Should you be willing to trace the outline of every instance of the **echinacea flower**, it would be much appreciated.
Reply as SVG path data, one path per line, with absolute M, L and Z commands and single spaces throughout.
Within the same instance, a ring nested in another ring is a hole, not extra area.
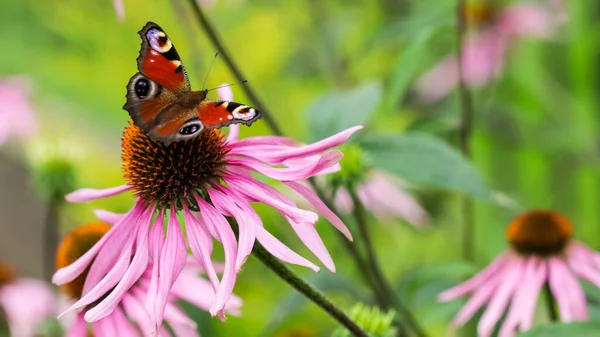
M 16 278 L 13 266 L 5 262 L 0 262 L 0 312 L 3 312 L 12 337 L 35 337 L 37 330 L 46 319 L 53 317 L 56 313 L 56 303 L 53 291 L 49 284 L 37 279 L 24 277 Z
M 156 328 L 144 305 L 147 295 L 152 283 L 153 266 L 151 262 L 137 281 L 121 297 L 119 305 L 114 308 L 112 312 L 101 319 L 89 324 L 83 319 L 89 307 L 83 307 L 68 325 L 66 337 L 87 337 L 90 330 L 97 336 L 111 336 L 132 337 L 151 336 Z M 192 259 L 187 259 L 181 273 L 177 277 L 168 295 L 164 310 L 164 319 L 176 337 L 199 337 L 196 325 L 177 304 L 177 300 L 184 300 L 204 310 L 208 310 L 215 295 L 211 283 L 199 276 L 203 269 Z M 112 227 L 103 221 L 79 226 L 66 235 L 59 247 L 57 255 L 57 266 L 61 267 L 69 265 L 90 250 Z M 71 301 L 76 301 L 93 288 L 92 270 L 89 268 L 71 282 L 64 284 L 61 288 Z M 226 311 L 231 314 L 237 315 L 242 302 L 237 296 L 232 296 L 226 307 Z M 98 211 L 98 216 L 108 222 L 118 221 L 122 216 L 102 211 Z M 158 329 L 158 336 L 165 337 L 172 335 L 164 326 Z M 109 297 L 116 289 L 110 289 L 101 297 Z
M 186 264 L 186 241 L 177 214 L 183 212 L 188 245 L 198 262 L 206 272 L 216 294 L 209 312 L 225 321 L 225 305 L 229 302 L 238 272 L 251 252 L 255 241 L 259 242 L 272 254 L 283 261 L 319 270 L 317 266 L 291 250 L 266 230 L 260 217 L 251 206 L 251 202 L 259 202 L 272 206 L 280 212 L 303 242 L 329 270 L 335 271 L 335 266 L 315 227 L 318 217 L 316 213 L 298 208 L 293 202 L 273 188 L 251 175 L 257 173 L 277 181 L 281 181 L 299 192 L 310 202 L 339 230 L 351 239 L 348 229 L 323 203 L 315 194 L 296 181 L 309 178 L 338 164 L 343 156 L 340 151 L 330 149 L 343 143 L 362 126 L 356 126 L 313 144 L 302 146 L 292 139 L 276 136 L 251 137 L 238 140 L 239 128 L 231 125 L 227 139 L 219 130 L 207 129 L 194 139 L 174 143 L 169 146 L 151 139 L 132 123 L 124 131 L 122 141 L 122 158 L 126 185 L 102 190 L 84 189 L 73 192 L 66 197 L 70 202 L 84 202 L 133 190 L 136 198 L 135 206 L 99 240 L 92 248 L 71 264 L 58 270 L 53 277 L 53 282 L 60 285 L 71 282 L 89 268 L 86 281 L 89 286 L 70 310 L 86 308 L 85 319 L 90 322 L 98 321 L 113 312 L 128 291 L 143 276 L 152 260 L 149 291 L 145 305 L 155 323 L 160 326 L 171 288 Z M 225 256 L 223 276 L 219 281 L 210 257 L 213 249 L 212 237 L 223 245 Z M 226 217 L 237 221 L 238 240 L 231 226 Z M 162 226 L 167 217 L 166 237 Z M 104 296 L 110 290 L 110 295 Z
M 477 275 L 463 283 L 440 294 L 438 298 L 442 301 L 449 301 L 470 294 L 470 298 L 451 323 L 456 327 L 465 324 L 483 305 L 487 306 L 478 324 L 478 337 L 490 336 L 506 309 L 507 314 L 498 336 L 503 337 L 514 336 L 517 331 L 525 331 L 532 327 L 536 304 L 542 287 L 546 287 L 556 301 L 561 321 L 567 322 L 587 320 L 588 316 L 585 295 L 578 278 L 587 280 L 600 288 L 600 254 L 589 249 L 586 245 L 572 239 L 572 225 L 566 217 L 555 211 L 543 210 L 533 210 L 520 215 L 513 220 L 507 229 L 506 235 L 511 247 L 500 255 L 487 267 Z
M 35 112 L 29 101 L 30 89 L 29 79 L 24 76 L 13 76 L 0 80 L 0 146 L 13 136 L 24 138 L 32 137 L 37 131 L 37 124 Z
M 523 37 L 530 37 L 546 39 L 553 37 L 556 28 L 565 21 L 565 16 L 559 3 L 538 4 L 528 3 L 515 3 L 500 9 L 493 8 L 483 2 L 469 3 L 464 10 L 464 15 L 468 26 L 476 27 L 475 31 L 468 35 L 463 42 L 462 51 L 462 71 L 465 83 L 471 87 L 481 86 L 502 74 L 507 53 L 517 39 Z M 431 103 L 435 102 L 447 95 L 459 83 L 459 71 L 458 58 L 457 54 L 451 54 L 430 70 L 419 79 L 417 85 L 417 91 L 424 100 Z

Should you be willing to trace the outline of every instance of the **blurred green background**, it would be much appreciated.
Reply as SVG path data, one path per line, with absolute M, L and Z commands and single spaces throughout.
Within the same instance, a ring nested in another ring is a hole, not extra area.
M 384 272 L 431 336 L 442 336 L 460 303 L 437 304 L 434 295 L 483 266 L 506 247 L 503 231 L 513 216 L 525 208 L 551 208 L 564 213 L 574 222 L 576 237 L 596 249 L 600 249 L 598 153 L 600 120 L 598 116 L 600 4 L 593 0 L 564 2 L 569 19 L 552 40 L 521 39 L 508 51 L 504 75 L 473 92 L 475 108 L 473 162 L 489 189 L 514 202 L 510 208 L 496 198 L 475 198 L 475 263 L 461 262 L 461 231 L 460 194 L 471 196 L 469 171 L 452 187 L 439 181 L 415 182 L 411 191 L 433 217 L 425 230 L 417 230 L 401 220 L 379 223 L 371 217 L 370 228 Z M 364 134 L 419 132 L 432 134 L 455 148 L 461 109 L 455 92 L 437 104 L 428 105 L 417 101 L 413 88 L 416 79 L 456 48 L 455 0 L 301 0 L 279 1 L 257 0 L 219 0 L 205 10 L 234 60 L 269 108 L 286 135 L 308 142 L 316 139 L 319 120 L 309 113 L 314 102 L 325 95 L 375 87 L 375 101 Z M 186 0 L 156 1 L 125 0 L 126 21 L 118 22 L 111 0 L 22 1 L 4 0 L 0 3 L 0 34 L 4 51 L 0 54 L 0 77 L 28 73 L 36 83 L 32 101 L 39 115 L 40 133 L 23 148 L 9 147 L 7 151 L 14 160 L 36 165 L 48 154 L 67 158 L 76 166 L 76 187 L 102 188 L 121 184 L 120 137 L 129 117 L 123 107 L 128 79 L 135 73 L 140 41 L 137 32 L 147 21 L 154 21 L 166 30 L 180 54 L 194 88 L 200 89 L 215 51 L 199 26 Z M 299 300 L 294 291 L 252 257 L 239 275 L 235 293 L 244 299 L 243 315 L 223 323 L 200 312 L 194 312 L 204 336 L 328 336 L 337 324 L 313 304 Z M 372 303 L 355 267 L 330 226 L 324 220 L 317 225 L 338 267 L 335 275 L 324 269 L 319 274 L 291 267 L 348 309 L 358 300 Z M 129 194 L 88 203 L 64 206 L 60 219 L 63 233 L 79 224 L 95 220 L 91 210 L 98 208 L 125 213 L 133 203 Z M 258 207 L 267 228 L 291 247 L 315 261 L 274 209 Z M 219 58 L 209 74 L 207 88 L 237 81 Z M 265 122 L 260 120 L 250 128 L 241 127 L 242 136 L 271 134 Z M 412 171 L 430 169 L 416 156 L 400 164 Z M 351 126 L 360 112 L 337 115 Z M 233 88 L 236 101 L 249 103 L 238 85 Z M 216 248 L 217 261 L 223 254 Z M 493 2 L 501 6 L 510 2 Z

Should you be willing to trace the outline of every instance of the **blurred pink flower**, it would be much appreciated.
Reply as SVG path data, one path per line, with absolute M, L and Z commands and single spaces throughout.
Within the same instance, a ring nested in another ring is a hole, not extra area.
M 122 22 L 125 20 L 125 15 L 124 0 L 113 0 L 113 3 L 116 14 L 119 21 Z M 196 0 L 199 5 L 203 7 L 209 7 L 207 8 L 213 7 L 217 0 Z
M 171 335 L 165 327 L 155 325 L 144 305 L 147 300 L 147 294 L 154 285 L 152 279 L 154 270 L 153 263 L 161 263 L 153 260 L 147 267 L 138 280 L 121 297 L 117 306 L 104 317 L 91 323 L 91 328 L 95 336 L 112 336 L 135 337 L 156 335 L 155 331 L 159 331 L 157 336 L 166 337 Z M 208 311 L 215 297 L 215 293 L 211 284 L 200 276 L 204 271 L 198 263 L 188 257 L 182 271 L 173 284 L 164 307 L 164 319 L 177 337 L 198 337 L 197 326 L 178 305 L 177 301 L 182 300 L 188 302 L 201 309 Z M 109 230 L 111 226 L 101 223 L 93 223 L 80 226 L 67 235 L 61 246 L 57 257 L 58 261 L 69 261 L 81 255 Z M 62 286 L 68 296 L 76 298 L 67 301 L 69 307 L 77 306 L 81 302 L 82 294 L 89 294 L 94 288 L 97 275 L 91 270 L 83 275 L 84 280 L 79 279 Z M 88 337 L 88 324 L 85 320 L 85 316 L 88 310 L 87 306 L 76 313 L 74 317 L 67 318 L 61 317 L 67 328 L 67 337 Z M 224 309 L 228 314 L 239 315 L 242 302 L 239 297 L 232 295 Z M 103 211 L 95 211 L 100 220 L 113 224 L 121 220 L 125 216 Z M 111 299 L 116 288 L 108 291 L 102 295 Z M 216 272 L 222 272 L 222 265 L 216 264 Z M 151 252 L 151 256 L 155 256 L 156 252 Z M 70 313 L 67 307 L 66 312 Z
M 23 138 L 35 135 L 37 131 L 37 122 L 35 113 L 29 102 L 30 89 L 31 85 L 27 77 L 22 75 L 18 76 L 8 77 L 0 80 L 0 146 L 6 142 L 11 137 L 15 136 Z
M 342 144 L 363 126 L 356 126 L 314 144 L 300 146 L 292 139 L 276 136 L 251 137 L 239 140 L 239 127 L 231 126 L 226 140 L 219 130 L 205 130 L 196 138 L 168 146 L 152 140 L 138 128 L 130 124 L 123 134 L 123 168 L 127 185 L 102 190 L 81 189 L 66 196 L 69 202 L 85 202 L 122 193 L 131 190 L 136 194 L 136 205 L 92 248 L 72 264 L 58 270 L 53 277 L 54 284 L 65 284 L 80 276 L 91 264 L 89 285 L 93 285 L 71 309 L 88 308 L 84 318 L 89 322 L 98 321 L 112 312 L 127 292 L 146 270 L 149 263 L 148 251 L 154 262 L 146 307 L 157 326 L 161 323 L 171 287 L 184 268 L 187 254 L 186 243 L 177 215 L 179 211 L 183 211 L 188 245 L 196 259 L 207 273 L 216 295 L 209 312 L 225 320 L 225 306 L 229 301 L 238 274 L 257 240 L 274 256 L 286 262 L 308 267 L 318 272 L 319 267 L 297 254 L 264 229 L 261 218 L 251 206 L 250 202 L 261 202 L 277 209 L 289 223 L 301 240 L 329 270 L 335 271 L 335 266 L 315 227 L 318 217 L 316 213 L 298 208 L 292 201 L 270 186 L 251 175 L 256 173 L 284 183 L 297 190 L 339 230 L 351 240 L 351 234 L 341 220 L 334 215 L 313 192 L 307 190 L 296 181 L 309 178 L 338 164 L 343 156 L 340 151 L 331 149 Z M 210 257 L 213 249 L 212 238 L 222 243 L 226 255 L 222 279 L 218 279 Z M 226 215 L 235 218 L 239 228 L 239 242 L 227 220 Z M 163 231 L 163 221 L 168 217 L 166 239 Z M 109 289 L 113 289 L 109 297 L 102 297 Z M 155 211 L 159 215 L 152 221 Z
M 483 85 L 502 74 L 507 52 L 519 37 L 533 37 L 547 39 L 551 38 L 559 25 L 567 20 L 561 5 L 557 0 L 544 5 L 528 3 L 518 3 L 510 5 L 493 13 L 487 25 L 478 32 L 467 36 L 463 44 L 463 52 L 462 67 L 464 79 L 468 86 L 475 87 Z M 432 103 L 446 96 L 459 83 L 459 68 L 456 54 L 451 54 L 422 76 L 417 82 L 417 91 L 423 100 Z
M 580 277 L 600 288 L 600 254 L 591 250 L 583 244 L 570 239 L 572 228 L 568 219 L 556 212 L 550 211 L 534 210 L 518 216 L 507 229 L 507 236 L 512 246 L 509 250 L 501 254 L 487 267 L 477 275 L 463 283 L 442 293 L 438 297 L 440 301 L 448 301 L 471 294 L 471 297 L 453 320 L 453 326 L 463 326 L 482 306 L 488 305 L 478 324 L 478 336 L 482 337 L 491 336 L 504 311 L 509 310 L 500 330 L 498 337 L 514 337 L 518 331 L 526 331 L 532 327 L 535 309 L 541 288 L 547 285 L 557 304 L 560 314 L 560 320 L 566 322 L 588 320 L 588 314 L 584 291 L 576 278 Z
M 46 319 L 53 318 L 56 313 L 56 303 L 53 291 L 49 284 L 37 279 L 29 278 L 18 278 L 0 286 L 0 306 L 6 315 L 6 319 L 11 333 L 11 337 L 32 337 L 37 336 L 36 331 Z
M 378 170 L 371 170 L 367 178 L 358 186 L 356 194 L 366 209 L 381 221 L 385 222 L 397 218 L 403 219 L 415 226 L 419 227 L 425 225 L 429 220 L 429 216 L 426 212 L 409 193 L 405 192 L 403 188 L 404 183 L 398 179 Z M 354 207 L 351 196 L 345 188 L 341 187 L 337 191 L 335 198 L 335 203 L 338 209 L 345 213 L 349 213 L 353 211 Z

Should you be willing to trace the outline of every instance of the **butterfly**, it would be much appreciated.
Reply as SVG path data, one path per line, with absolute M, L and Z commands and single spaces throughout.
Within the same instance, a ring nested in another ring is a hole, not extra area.
M 130 115 L 135 125 L 139 127 L 152 139 L 163 142 L 167 146 L 174 142 L 195 138 L 206 128 L 219 128 L 233 124 L 241 123 L 249 126 L 263 115 L 259 111 L 249 106 L 234 102 L 226 101 L 215 101 L 207 99 L 208 90 L 192 91 L 186 71 L 173 44 L 164 31 L 156 23 L 148 22 L 138 33 L 142 39 L 141 49 L 137 62 L 139 72 L 131 77 L 127 86 L 126 103 L 123 107 Z

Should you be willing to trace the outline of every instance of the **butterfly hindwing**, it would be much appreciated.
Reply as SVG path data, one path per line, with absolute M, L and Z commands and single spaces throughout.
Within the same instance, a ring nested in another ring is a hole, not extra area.
M 249 106 L 234 102 L 228 101 L 210 101 L 206 100 L 201 102 L 196 111 L 199 119 L 206 128 L 219 128 L 233 124 L 241 123 L 249 126 L 256 120 L 262 116 L 259 111 Z

